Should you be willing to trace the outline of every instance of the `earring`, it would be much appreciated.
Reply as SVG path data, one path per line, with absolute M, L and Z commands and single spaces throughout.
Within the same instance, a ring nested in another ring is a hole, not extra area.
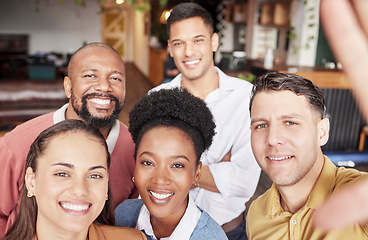
M 33 197 L 33 194 L 29 192 L 27 192 L 27 197 L 29 198 Z
M 194 185 L 196 186 L 194 187 L 198 187 L 199 185 L 199 183 L 197 181 Z
M 108 195 L 106 198 L 106 202 L 108 199 Z
M 135 180 L 133 175 L 132 180 L 132 182 L 135 183 Z

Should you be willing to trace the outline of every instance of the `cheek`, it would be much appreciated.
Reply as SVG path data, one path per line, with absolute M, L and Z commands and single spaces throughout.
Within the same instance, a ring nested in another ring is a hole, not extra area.
M 265 145 L 261 142 L 263 142 L 263 137 L 260 133 L 256 133 L 252 132 L 251 135 L 251 145 L 253 152 L 255 155 L 259 153 L 263 147 Z
M 99 183 L 97 183 L 97 184 L 92 181 L 89 185 L 89 191 L 95 195 L 96 197 L 97 198 L 104 202 L 105 202 L 108 191 L 108 181 L 106 180 L 107 181 L 102 181 Z

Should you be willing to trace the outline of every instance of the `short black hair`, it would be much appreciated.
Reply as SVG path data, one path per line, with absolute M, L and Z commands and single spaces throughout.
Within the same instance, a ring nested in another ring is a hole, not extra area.
M 167 20 L 167 33 L 170 38 L 170 28 L 173 23 L 186 19 L 194 17 L 201 17 L 204 22 L 210 29 L 211 31 L 211 35 L 214 31 L 213 20 L 210 13 L 204 8 L 198 4 L 196 3 L 186 2 L 188 3 L 182 3 L 177 5 L 173 8 L 169 17 Z
M 322 93 L 318 87 L 311 81 L 296 74 L 290 73 L 286 73 L 272 72 L 272 71 L 264 74 L 255 80 L 253 84 L 253 88 L 249 108 L 251 113 L 253 101 L 257 93 L 264 91 L 280 91 L 287 90 L 291 91 L 297 95 L 306 97 L 311 107 L 315 110 L 320 114 L 321 118 L 325 118 L 325 101 Z
M 143 135 L 149 130 L 156 127 L 161 126 L 175 127 L 185 132 L 191 139 L 194 145 L 198 163 L 203 152 L 210 147 L 215 131 L 215 125 L 212 114 L 205 102 L 189 93 L 186 89 L 173 88 L 175 89 L 164 89 L 150 93 L 142 98 L 133 108 L 129 115 L 129 130 L 136 145 L 135 148 L 135 155 L 136 157 L 137 150 Z

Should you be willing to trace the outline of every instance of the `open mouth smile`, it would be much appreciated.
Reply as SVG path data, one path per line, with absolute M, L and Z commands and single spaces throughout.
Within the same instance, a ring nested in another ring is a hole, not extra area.
M 294 156 L 285 156 L 283 157 L 266 157 L 270 160 L 275 161 L 279 161 L 292 158 Z
M 174 195 L 174 193 L 162 194 L 151 191 L 149 191 L 153 197 L 158 198 L 156 199 L 162 200 L 167 198 L 173 195 Z
M 83 212 L 89 209 L 92 205 L 93 204 L 74 204 L 66 202 L 60 202 L 59 205 L 64 209 L 68 211 L 81 212 Z
M 183 62 L 187 65 L 192 65 L 196 64 L 200 62 L 200 60 L 192 60 L 194 61 L 189 61 Z

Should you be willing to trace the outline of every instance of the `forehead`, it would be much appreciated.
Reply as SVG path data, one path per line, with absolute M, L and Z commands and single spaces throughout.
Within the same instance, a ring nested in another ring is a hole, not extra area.
M 48 144 L 41 158 L 46 159 L 50 162 L 67 162 L 76 165 L 107 165 L 107 154 L 104 146 L 93 137 L 82 132 L 68 132 L 70 133 L 60 134 L 50 139 Z
M 193 18 L 184 19 L 173 23 L 170 27 L 170 39 L 177 38 L 194 37 L 200 35 L 210 35 L 211 33 L 211 28 L 207 25 L 206 25 L 201 17 L 191 17 Z
M 260 118 L 270 116 L 279 116 L 294 115 L 307 116 L 312 114 L 316 114 L 309 103 L 307 99 L 304 95 L 298 95 L 291 91 L 287 90 L 281 91 L 262 91 L 257 93 L 254 97 L 251 112 L 251 118 Z
M 97 67 L 101 66 L 100 65 L 104 66 L 108 66 L 119 69 L 119 71 L 124 71 L 125 69 L 123 61 L 121 57 L 115 52 L 113 50 L 101 47 L 90 47 L 83 49 L 78 52 L 73 56 L 71 64 L 72 70 L 75 70 L 76 68 L 85 67 L 89 67 L 89 65 L 94 65 Z

